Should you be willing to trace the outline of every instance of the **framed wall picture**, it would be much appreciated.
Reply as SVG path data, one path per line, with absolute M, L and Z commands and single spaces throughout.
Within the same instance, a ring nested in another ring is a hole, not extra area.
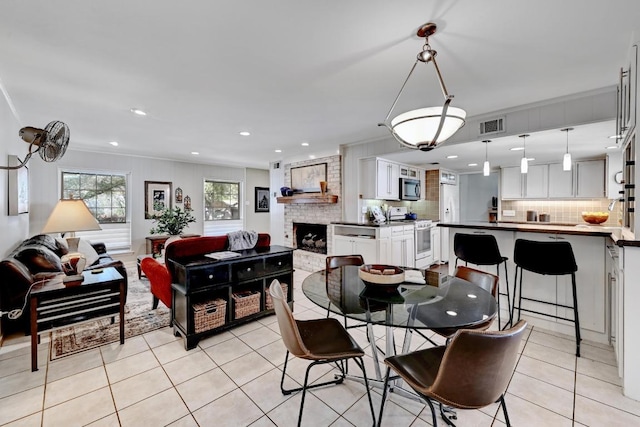
M 320 164 L 291 168 L 291 188 L 296 192 L 321 192 L 320 181 L 327 181 L 327 163 L 322 163 Z
M 21 168 L 9 171 L 8 187 L 9 187 L 8 215 L 17 215 L 29 212 L 29 173 L 28 168 L 25 166 Z M 21 162 L 17 156 L 13 155 L 9 155 L 9 166 L 19 165 Z
M 165 182 L 145 181 L 145 219 L 152 219 L 157 215 L 158 215 L 165 209 L 172 208 L 172 182 Z
M 182 203 L 183 201 L 183 191 L 179 186 L 175 191 L 175 202 L 178 203 Z
M 270 204 L 270 193 L 269 188 L 265 187 L 255 187 L 255 212 L 269 212 Z

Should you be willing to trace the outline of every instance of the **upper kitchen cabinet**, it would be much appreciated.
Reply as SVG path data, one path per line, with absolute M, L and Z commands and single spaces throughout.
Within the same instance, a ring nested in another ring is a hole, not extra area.
M 396 200 L 400 199 L 399 191 L 400 165 L 380 158 L 373 158 L 369 159 L 364 159 L 360 160 L 360 178 L 359 182 L 360 188 L 360 194 L 362 198 L 367 199 Z
M 638 45 L 633 45 L 630 49 L 626 65 L 620 69 L 619 84 L 617 89 L 617 106 L 616 125 L 617 135 L 623 136 L 620 140 L 624 145 L 635 128 L 637 109 L 637 76 L 638 54 Z
M 563 171 L 562 164 L 536 165 L 530 165 L 527 174 L 520 174 L 520 167 L 513 167 L 503 168 L 501 172 L 501 193 L 502 199 L 544 199 L 551 198 L 556 199 L 579 198 L 600 198 L 605 197 L 605 160 L 585 160 L 575 162 L 571 171 Z
M 548 165 L 530 165 L 527 174 L 522 174 L 519 167 L 512 167 L 502 168 L 501 175 L 501 195 L 502 199 L 517 199 L 532 198 L 536 199 L 548 197 Z
M 605 162 L 602 160 L 591 160 L 587 161 L 580 161 L 575 163 L 576 187 L 575 197 L 580 198 L 600 198 L 605 197 Z

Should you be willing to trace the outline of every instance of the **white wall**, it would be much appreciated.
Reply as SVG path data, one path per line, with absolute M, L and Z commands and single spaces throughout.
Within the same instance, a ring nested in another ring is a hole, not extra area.
M 270 233 L 270 214 L 267 212 L 255 212 L 255 187 L 269 187 L 269 171 L 265 170 L 248 168 L 246 171 L 246 185 L 245 200 L 246 214 L 245 229 L 259 232 Z M 273 202 L 270 197 L 270 208 L 273 208 Z
M 29 227 L 29 214 L 22 214 L 14 216 L 8 216 L 8 180 L 9 172 L 0 169 L 0 256 L 4 257 L 16 246 L 23 240 L 28 237 Z M 19 123 L 12 113 L 8 103 L 4 96 L 0 92 L 0 165 L 5 166 L 8 164 L 8 155 L 16 155 L 23 160 L 28 150 L 28 144 L 22 141 L 19 137 L 19 129 L 25 125 Z M 36 155 L 30 164 L 41 160 L 35 159 Z M 43 126 L 46 124 L 32 124 L 35 126 Z M 32 187 L 34 182 L 31 178 L 30 182 Z
M 269 186 L 268 171 L 263 175 L 257 172 L 251 172 L 251 188 L 247 187 L 245 168 L 198 164 L 158 159 L 76 151 L 71 148 L 63 158 L 54 163 L 46 163 L 39 160 L 31 161 L 31 209 L 29 234 L 34 235 L 39 233 L 60 196 L 59 190 L 60 170 L 66 168 L 130 173 L 129 202 L 132 230 L 132 248 L 137 255 L 145 252 L 145 239 L 153 225 L 153 220 L 144 220 L 144 181 L 171 181 L 174 189 L 181 186 L 184 196 L 189 195 L 192 200 L 192 208 L 196 221 L 184 233 L 203 234 L 203 183 L 205 179 L 215 179 L 245 182 L 243 200 L 253 199 L 253 186 Z M 255 213 L 245 205 L 243 216 L 245 220 L 255 224 L 254 217 Z
M 498 197 L 499 194 L 498 185 L 500 173 L 497 170 L 486 177 L 481 173 L 473 174 L 459 174 L 460 198 L 460 222 L 477 221 L 489 221 L 488 210 L 491 206 L 492 197 Z

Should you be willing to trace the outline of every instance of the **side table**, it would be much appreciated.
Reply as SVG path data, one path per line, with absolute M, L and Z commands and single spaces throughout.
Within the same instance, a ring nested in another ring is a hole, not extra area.
M 120 343 L 124 344 L 124 328 L 125 281 L 122 275 L 113 267 L 108 267 L 97 273 L 87 271 L 83 272 L 84 280 L 81 282 L 64 284 L 62 280 L 64 276 L 60 275 L 41 284 L 35 285 L 31 291 L 30 296 L 31 364 L 32 371 L 38 370 L 37 359 L 37 348 L 39 333 L 46 330 L 55 329 L 86 321 L 119 314 Z

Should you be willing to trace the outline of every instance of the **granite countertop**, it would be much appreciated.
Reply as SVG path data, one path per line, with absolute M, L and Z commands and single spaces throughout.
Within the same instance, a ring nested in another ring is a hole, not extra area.
M 495 223 L 487 222 L 444 223 L 437 224 L 441 227 L 458 228 L 471 228 L 493 230 L 516 231 L 528 232 L 549 233 L 610 237 L 618 246 L 640 246 L 640 241 L 635 239 L 632 233 L 628 229 L 620 227 L 612 227 L 597 225 L 578 224 L 577 225 L 546 223 L 532 223 L 500 222 Z

